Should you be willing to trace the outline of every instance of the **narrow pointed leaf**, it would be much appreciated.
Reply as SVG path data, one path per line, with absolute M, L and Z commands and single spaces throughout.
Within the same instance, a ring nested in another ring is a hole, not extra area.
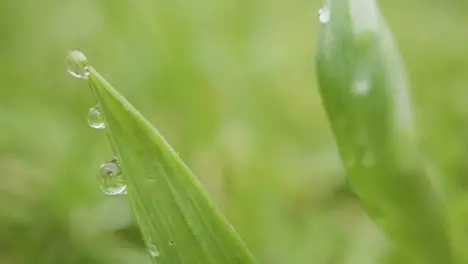
M 426 174 L 417 151 L 417 135 L 413 127 L 411 106 L 405 74 L 390 33 L 374 0 L 331 0 L 326 7 L 321 10 L 321 22 L 318 37 L 317 66 L 320 94 L 339 148 L 341 157 L 346 167 L 349 183 L 361 201 L 365 210 L 383 229 L 396 247 L 414 263 L 452 263 L 450 241 L 448 237 L 446 214 L 441 198 L 432 185 Z
M 148 247 L 153 262 L 160 264 L 205 264 L 254 263 L 253 258 L 240 238 L 211 201 L 201 184 L 177 154 L 150 123 L 123 97 L 102 77 L 90 66 L 88 81 L 104 113 L 106 121 L 106 129 L 112 146 L 120 160 L 122 172 L 127 185 L 128 196 Z

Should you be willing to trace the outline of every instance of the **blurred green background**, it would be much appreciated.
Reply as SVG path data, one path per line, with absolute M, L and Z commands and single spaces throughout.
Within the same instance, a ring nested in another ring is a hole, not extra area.
M 86 83 L 67 75 L 63 60 L 68 50 L 77 49 L 84 52 L 92 64 L 142 112 L 162 133 L 202 181 L 215 201 L 245 240 L 260 263 L 277 264 L 301 263 L 346 264 L 402 263 L 380 232 L 365 215 L 346 185 L 345 177 L 319 97 L 315 77 L 314 56 L 320 1 L 307 0 L 100 0 L 44 0 L 0 0 L 0 264 L 44 264 L 81 263 L 148 264 L 149 260 L 125 197 L 104 197 L 96 180 L 99 165 L 110 158 L 112 154 L 104 133 L 90 128 L 86 124 L 87 110 L 95 103 Z M 445 192 L 455 248 L 462 263 L 468 263 L 468 207 L 468 33 L 468 2 L 464 0 L 381 0 L 380 4 L 402 52 L 411 81 L 416 120 L 420 133 L 421 149 Z

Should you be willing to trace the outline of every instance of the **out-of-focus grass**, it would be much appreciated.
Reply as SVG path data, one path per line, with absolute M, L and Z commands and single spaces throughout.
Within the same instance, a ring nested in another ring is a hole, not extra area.
M 204 184 L 247 243 L 260 263 L 402 263 L 365 216 L 345 186 L 344 175 L 318 95 L 314 73 L 315 33 L 318 22 L 319 1 L 260 0 L 256 1 L 148 1 L 21 1 L 5 0 L 0 3 L 0 203 L 0 263 L 148 263 L 148 258 L 125 199 L 103 197 L 95 180 L 99 165 L 112 154 L 104 135 L 86 126 L 86 110 L 94 104 L 88 90 L 66 73 L 62 60 L 69 49 L 81 49 L 112 83 L 121 87 L 122 93 L 142 109 L 180 153 Z M 453 238 L 461 263 L 468 261 L 466 228 L 468 224 L 467 165 L 468 152 L 467 126 L 468 36 L 461 27 L 468 22 L 466 1 L 425 1 L 381 0 L 381 7 L 401 49 L 412 85 L 417 121 L 422 139 L 421 145 L 447 196 Z

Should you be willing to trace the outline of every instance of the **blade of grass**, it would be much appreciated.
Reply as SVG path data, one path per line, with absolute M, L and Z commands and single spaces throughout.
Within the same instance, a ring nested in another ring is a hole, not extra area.
M 428 179 L 419 159 L 417 148 L 417 136 L 413 128 L 411 106 L 404 71 L 390 33 L 383 20 L 374 0 L 355 0 L 337 1 L 331 0 L 321 11 L 321 23 L 318 36 L 317 69 L 320 94 L 347 171 L 349 184 L 360 199 L 365 210 L 381 227 L 396 247 L 414 263 L 452 263 L 452 257 L 446 224 L 446 213 L 440 196 L 436 192 Z
M 122 173 L 127 184 L 128 196 L 154 263 L 163 264 L 182 264 L 231 263 L 242 264 L 255 262 L 244 243 L 210 200 L 202 185 L 155 128 L 93 68 L 87 65 L 84 56 L 80 57 L 76 53 L 70 55 L 71 65 L 79 68 L 73 72 L 80 72 L 83 74 L 73 74 L 78 77 L 85 76 L 89 83 L 95 96 L 105 115 L 107 133 L 115 154 L 120 160 Z

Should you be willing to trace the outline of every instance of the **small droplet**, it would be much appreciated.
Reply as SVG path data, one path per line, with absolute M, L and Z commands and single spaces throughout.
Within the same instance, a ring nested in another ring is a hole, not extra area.
M 152 244 L 148 244 L 147 247 L 149 252 L 152 257 L 157 257 L 161 254 L 160 253 L 156 245 Z
M 357 81 L 356 81 L 353 86 L 353 93 L 357 95 L 367 95 L 371 89 L 371 84 L 370 86 L 369 82 L 365 79 Z
M 318 13 L 319 13 L 319 21 L 324 24 L 329 22 L 330 20 L 330 10 L 328 6 L 325 6 L 321 8 Z
M 103 113 L 99 105 L 97 105 L 94 107 L 89 109 L 87 118 L 88 124 L 91 127 L 97 129 L 104 129 L 105 127 L 105 121 Z
M 170 239 L 169 244 L 170 246 L 174 246 L 175 245 L 175 241 L 171 240 Z
M 109 161 L 105 163 L 100 166 L 100 174 L 98 179 L 101 185 L 101 189 L 105 194 L 110 195 L 126 195 L 126 186 L 123 179 L 117 159 L 114 156 L 113 160 Z
M 69 51 L 66 57 L 66 66 L 69 73 L 76 78 L 85 79 L 88 77 L 89 73 L 89 67 L 88 62 L 86 57 L 82 52 L 74 50 L 75 51 Z

